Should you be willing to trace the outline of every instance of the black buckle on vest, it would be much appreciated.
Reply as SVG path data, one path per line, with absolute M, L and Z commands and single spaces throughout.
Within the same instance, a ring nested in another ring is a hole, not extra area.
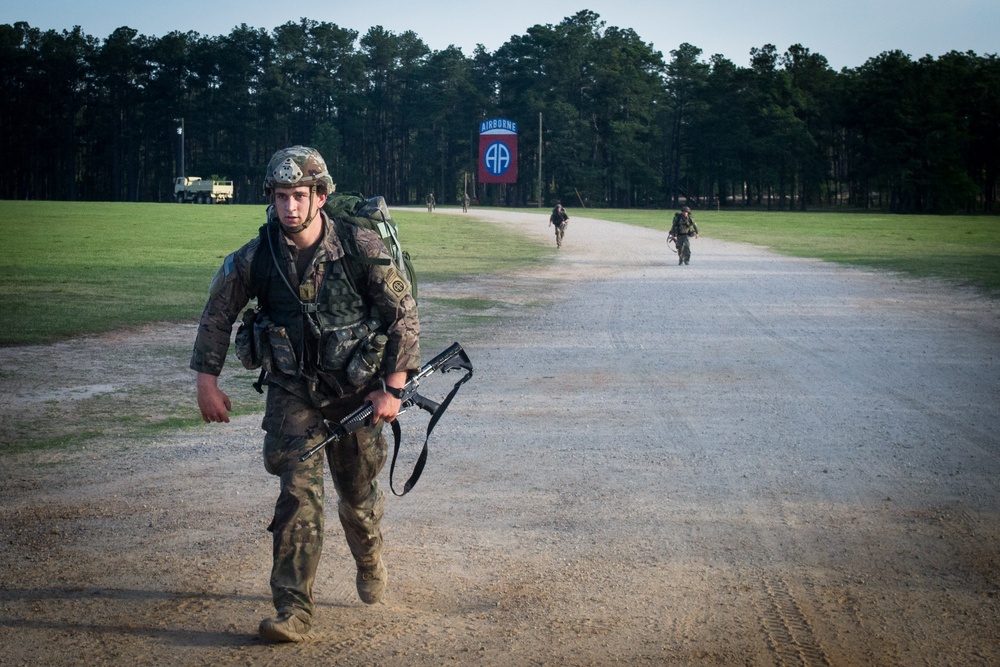
M 319 309 L 318 308 L 318 304 L 314 302 L 312 303 L 304 303 L 300 302 L 301 310 L 302 313 L 317 313 Z

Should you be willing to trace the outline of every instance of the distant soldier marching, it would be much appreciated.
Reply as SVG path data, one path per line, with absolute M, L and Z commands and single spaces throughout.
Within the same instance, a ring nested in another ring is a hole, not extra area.
M 555 235 L 557 248 L 561 247 L 566 227 L 569 221 L 569 217 L 562 205 L 560 200 L 557 200 L 550 216 L 550 225 L 555 227 Z
M 691 254 L 690 245 L 690 237 L 699 238 L 698 229 L 690 213 L 690 207 L 684 206 L 680 212 L 675 213 L 671 229 L 668 235 L 668 241 L 675 240 L 678 257 L 678 265 L 684 265 L 689 264 Z

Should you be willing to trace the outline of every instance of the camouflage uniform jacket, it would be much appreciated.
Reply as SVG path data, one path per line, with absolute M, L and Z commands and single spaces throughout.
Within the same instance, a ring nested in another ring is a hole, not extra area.
M 226 258 L 213 279 L 208 300 L 201 318 L 190 366 L 195 371 L 215 375 L 221 374 L 230 344 L 234 322 L 252 298 L 251 275 L 252 260 L 260 245 L 260 237 L 253 239 Z M 356 288 L 370 311 L 384 323 L 389 340 L 382 368 L 386 374 L 399 371 L 413 372 L 419 370 L 419 326 L 416 305 L 404 276 L 392 265 L 358 264 L 359 279 Z M 287 279 L 300 294 L 317 294 L 323 283 L 327 264 L 344 257 L 344 250 L 331 220 L 320 211 L 324 232 L 300 284 L 295 268 L 295 260 L 298 250 L 282 233 L 278 236 L 284 240 L 279 250 L 288 269 Z M 383 243 L 376 233 L 359 228 L 357 238 L 358 249 L 369 258 L 390 258 Z M 301 393 L 282 378 L 269 376 L 268 381 L 277 381 L 290 391 Z

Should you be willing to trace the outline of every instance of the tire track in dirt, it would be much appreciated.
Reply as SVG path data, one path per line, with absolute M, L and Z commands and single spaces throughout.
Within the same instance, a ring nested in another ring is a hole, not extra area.
M 789 591 L 787 584 L 780 578 L 765 577 L 760 581 L 768 603 L 761 615 L 761 622 L 766 635 L 768 644 L 782 667 L 828 667 L 830 662 L 813 634 L 811 624 L 795 598 Z
M 762 566 L 756 569 L 757 587 L 746 581 L 743 587 L 754 600 L 763 640 L 778 664 L 784 666 L 827 667 L 831 664 L 821 644 L 812 631 L 812 623 L 788 585 L 778 572 Z M 746 537 L 754 545 L 750 550 L 760 563 L 785 563 L 791 560 L 787 547 L 795 538 L 786 518 L 779 523 L 768 525 L 768 531 L 757 531 Z M 654 430 L 672 434 L 675 441 L 697 444 L 702 440 L 694 424 L 683 416 L 688 408 L 682 399 L 671 400 L 674 394 L 667 392 L 668 401 L 650 425 Z M 610 326 L 608 333 L 613 348 L 624 353 L 639 351 L 649 344 L 648 331 L 638 335 L 629 328 L 615 324 L 634 321 L 634 317 L 623 317 L 625 306 L 618 302 L 608 307 Z M 784 505 L 776 496 L 758 497 L 753 510 L 756 516 L 745 521 L 746 525 L 759 525 L 758 516 L 784 516 Z M 697 615 L 673 619 L 673 627 L 679 636 L 688 636 L 695 628 L 711 619 Z M 731 472 L 716 464 L 713 456 L 700 459 L 700 466 L 711 479 L 728 480 Z M 651 305 L 652 294 L 639 294 L 637 298 Z
M 813 621 L 799 602 L 799 596 L 807 596 L 811 609 L 816 607 L 815 597 L 807 583 L 799 579 L 800 574 L 794 568 L 797 584 L 802 587 L 802 593 L 794 593 L 782 573 L 789 563 L 796 562 L 794 530 L 785 516 L 785 505 L 774 494 L 764 493 L 757 496 L 754 503 L 738 510 L 740 517 L 734 524 L 759 528 L 741 532 L 741 548 L 750 556 L 751 566 L 743 569 L 737 576 L 741 583 L 740 588 L 756 610 L 757 622 L 764 642 L 778 665 L 785 667 L 830 667 L 830 660 L 813 630 Z M 712 478 L 726 479 L 730 473 L 716 464 L 713 458 L 707 457 L 701 460 L 701 465 Z M 674 421 L 668 426 L 673 432 L 682 431 L 693 441 L 697 440 L 696 432 L 690 423 Z M 769 517 L 780 517 L 778 521 L 765 521 Z

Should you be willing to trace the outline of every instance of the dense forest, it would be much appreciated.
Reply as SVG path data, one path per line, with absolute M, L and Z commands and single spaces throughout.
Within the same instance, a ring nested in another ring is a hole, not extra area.
M 75 30 L 41 31 L 23 23 L 0 25 L 0 153 L 0 199 L 170 201 L 178 173 L 233 180 L 239 203 L 260 203 L 263 169 L 275 149 L 299 143 L 319 148 L 341 189 L 383 194 L 392 205 L 417 203 L 433 190 L 439 203 L 454 203 L 465 188 L 482 204 L 547 205 L 557 197 L 567 204 L 618 207 L 747 207 L 773 210 L 872 209 L 904 213 L 996 212 L 1000 163 L 1000 61 L 997 56 L 955 52 L 915 60 L 900 51 L 881 52 L 856 69 L 833 70 L 824 57 L 796 44 L 782 53 L 770 43 L 751 50 L 747 68 L 684 42 L 665 57 L 632 30 L 606 26 L 594 12 L 582 11 L 556 25 L 535 25 L 491 53 L 480 47 L 469 57 L 456 47 L 432 52 L 413 31 L 397 34 L 376 26 L 364 34 L 305 18 L 268 30 L 241 25 L 222 37 L 176 32 L 153 38 L 123 26 L 102 40 Z M 519 124 L 518 184 L 477 185 L 478 123 L 487 118 L 510 118 Z

